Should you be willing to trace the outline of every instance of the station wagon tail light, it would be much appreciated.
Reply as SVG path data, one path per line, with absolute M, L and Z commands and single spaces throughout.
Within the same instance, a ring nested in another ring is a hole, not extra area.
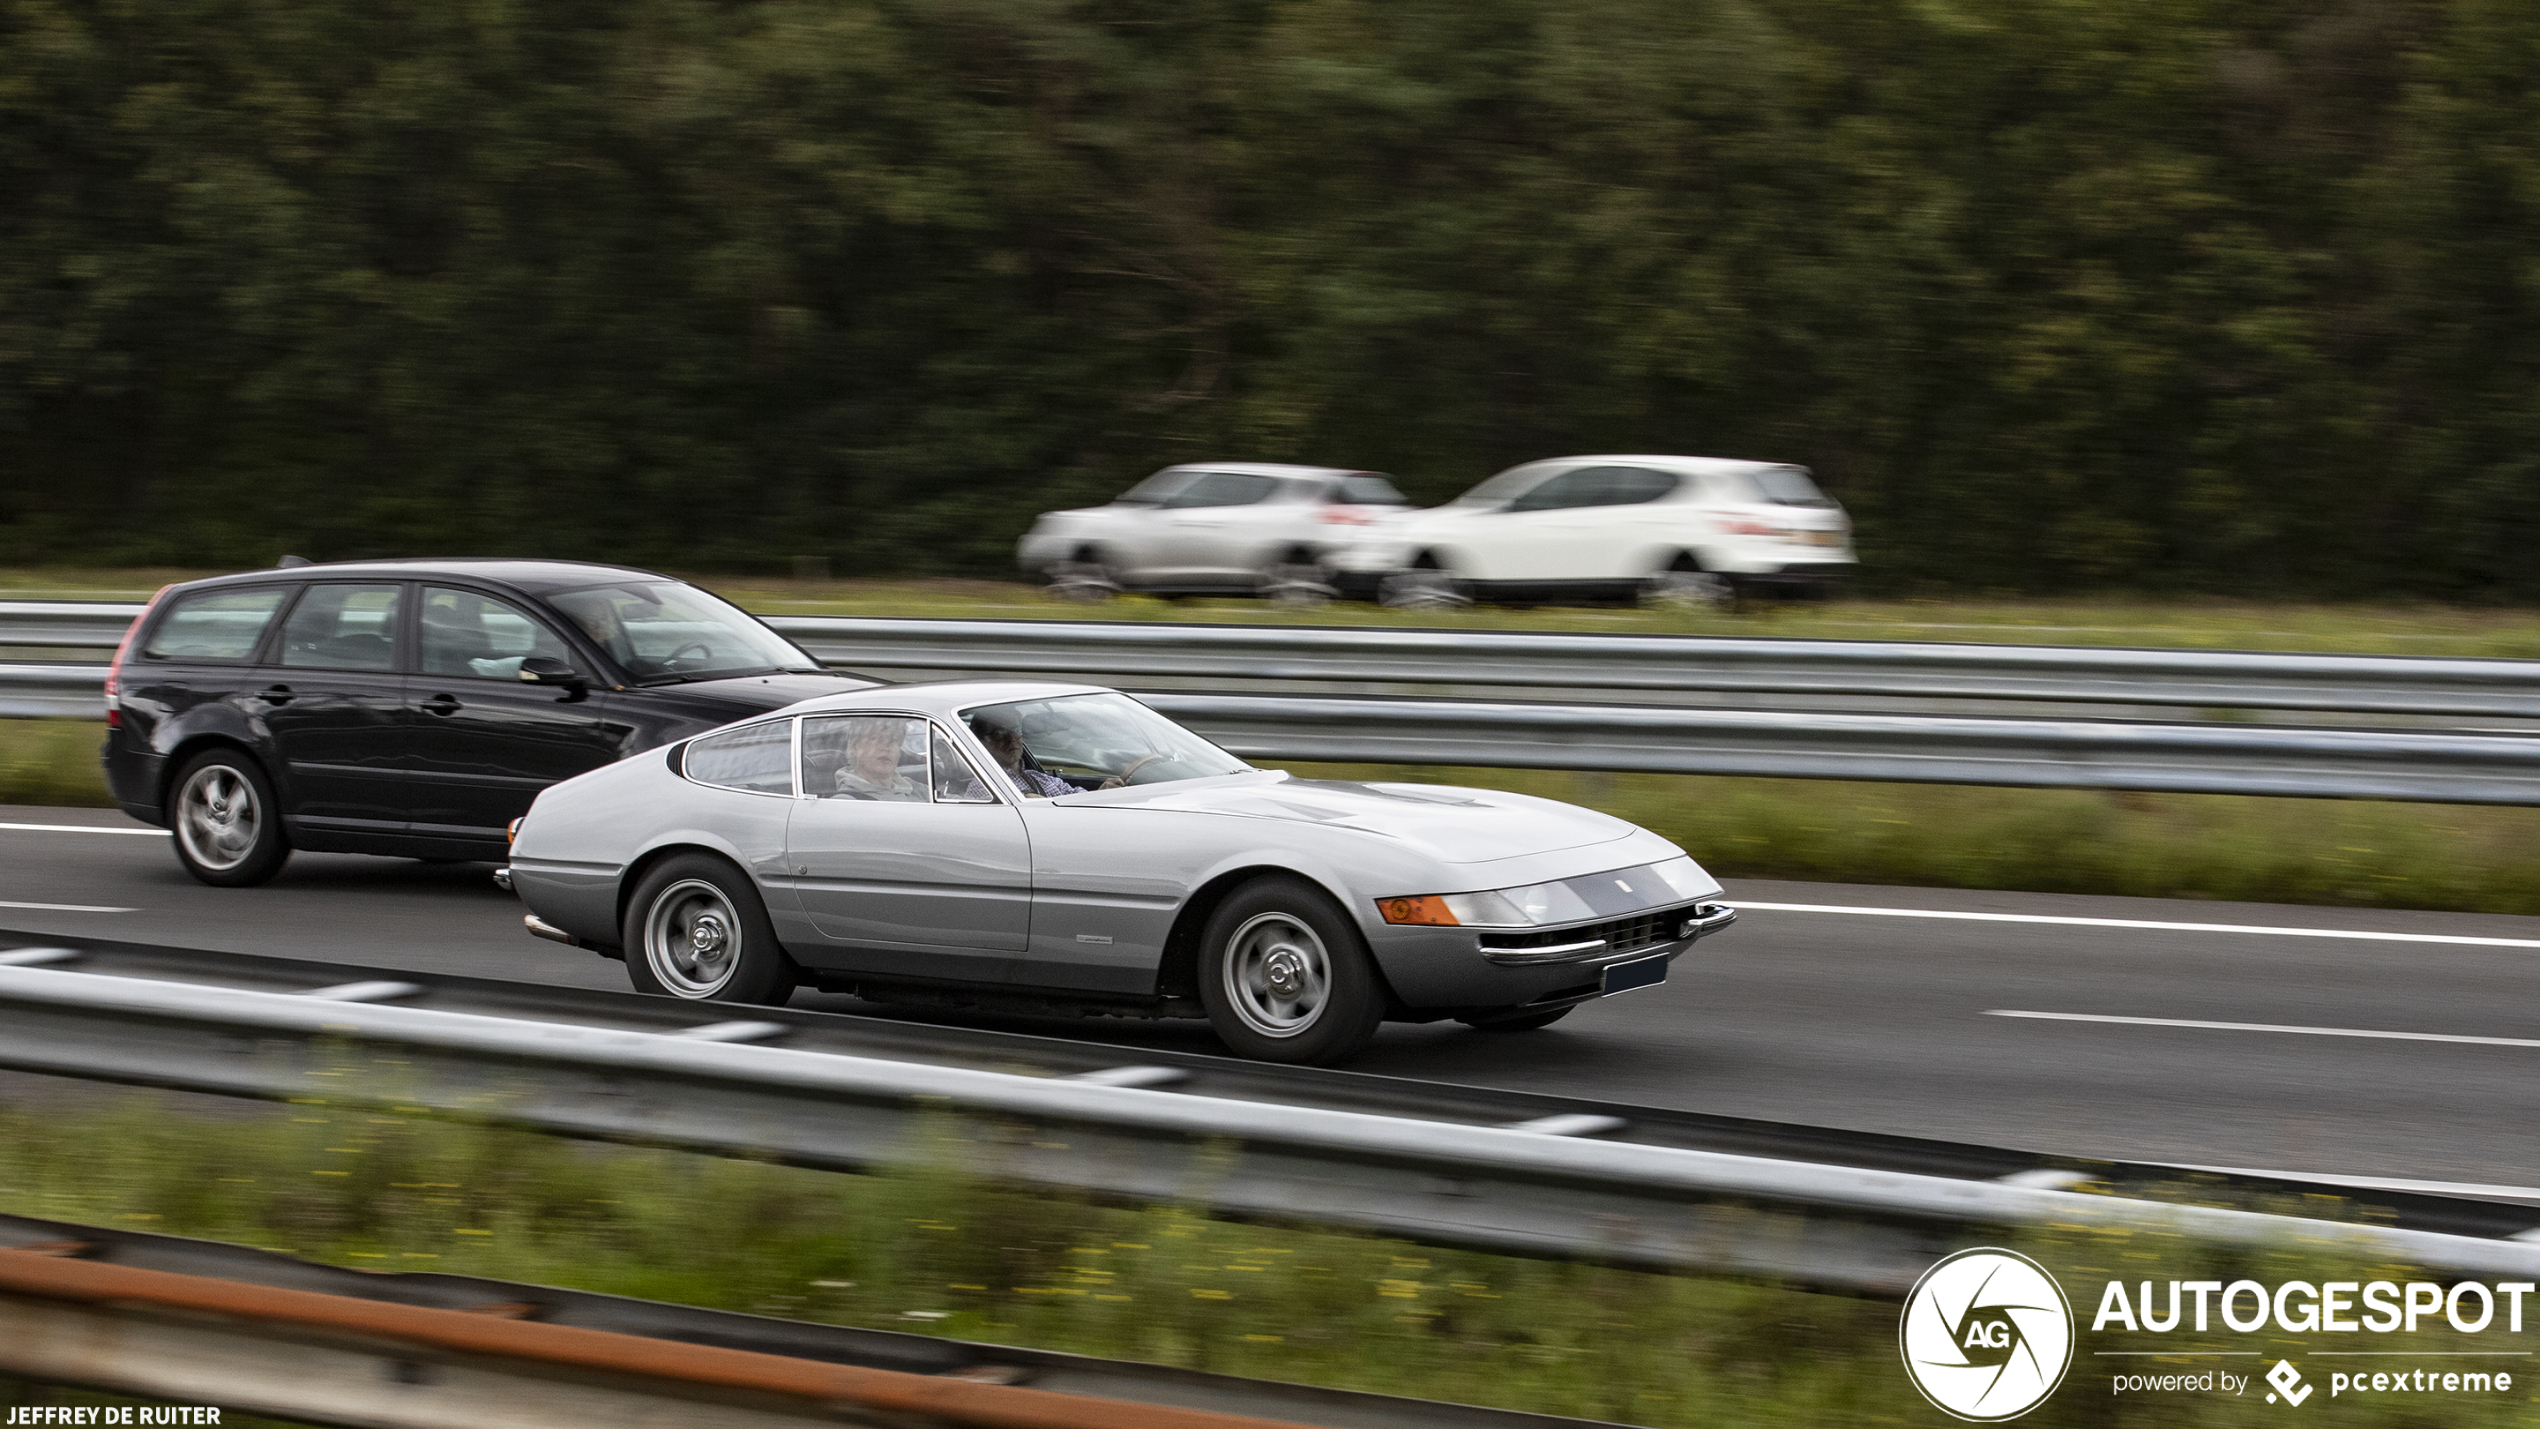
M 103 687 L 106 726 L 110 731 L 121 728 L 119 691 L 120 675 L 132 643 L 149 618 L 156 605 L 172 586 L 164 585 L 153 594 L 140 613 L 127 628 L 118 643 L 105 676 Z
M 1318 520 L 1324 524 L 1345 525 L 1369 525 L 1374 523 L 1374 518 L 1357 506 L 1337 505 L 1324 508 L 1318 512 Z

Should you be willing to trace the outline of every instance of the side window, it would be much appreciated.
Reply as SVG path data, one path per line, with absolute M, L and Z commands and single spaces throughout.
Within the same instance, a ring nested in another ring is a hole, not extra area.
M 792 796 L 794 789 L 792 773 L 792 720 L 776 720 L 699 738 L 688 745 L 682 768 L 687 777 L 700 783 L 745 791 Z
M 921 719 L 894 715 L 807 716 L 803 722 L 801 759 L 802 791 L 807 797 L 890 802 L 927 803 L 929 787 L 927 725 Z
M 280 663 L 286 667 L 386 672 L 395 668 L 398 610 L 403 587 L 395 584 L 319 584 L 308 586 L 284 623 Z
M 1272 478 L 1262 475 L 1208 471 L 1160 503 L 1167 509 L 1182 509 L 1237 506 L 1257 503 L 1268 497 L 1277 486 Z
M 1643 504 L 1672 494 L 1677 488 L 1678 478 L 1670 474 L 1646 468 L 1628 467 L 1601 467 L 1572 473 L 1586 488 L 1572 504 L 1601 506 Z
M 932 733 L 932 759 L 935 801 L 939 803 L 993 803 L 998 802 L 986 780 L 980 777 L 941 729 Z
M 142 650 L 144 658 L 192 661 L 241 661 L 251 658 L 288 591 L 283 586 L 243 590 L 223 589 L 200 592 L 178 598 L 156 624 Z
M 536 655 L 572 663 L 572 656 L 559 636 L 508 602 L 472 591 L 427 587 L 423 592 L 420 614 L 420 668 L 424 674 L 463 677 L 517 679 L 522 660 Z
M 1575 470 L 1558 474 L 1540 482 L 1513 500 L 1506 509 L 1509 513 L 1518 513 L 1564 509 L 1592 503 L 1585 499 L 1590 493 L 1590 488 L 1584 479 L 1592 475 L 1592 470 Z

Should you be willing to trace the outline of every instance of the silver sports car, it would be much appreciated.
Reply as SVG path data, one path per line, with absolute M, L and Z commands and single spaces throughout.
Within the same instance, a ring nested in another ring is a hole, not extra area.
M 509 872 L 536 934 L 623 959 L 638 991 L 772 1005 L 803 984 L 877 1000 L 1206 1019 L 1236 1053 L 1275 1061 L 1332 1063 L 1359 1051 L 1382 1021 L 1455 1019 L 1493 1031 L 1542 1028 L 1583 1002 L 1664 981 L 1670 961 L 1734 919 L 1713 879 L 1666 839 L 1604 814 L 1514 793 L 1426 785 L 1313 781 L 1252 767 L 1116 690 L 1051 682 L 967 681 L 870 689 L 815 699 L 627 759 L 546 789 L 516 829 Z

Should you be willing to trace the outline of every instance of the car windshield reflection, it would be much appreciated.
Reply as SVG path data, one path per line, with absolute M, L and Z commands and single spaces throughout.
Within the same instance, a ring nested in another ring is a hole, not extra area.
M 616 583 L 551 594 L 546 602 L 580 629 L 643 685 L 790 671 L 818 672 L 821 667 L 810 656 L 742 611 L 700 589 L 675 581 Z
M 974 708 L 965 714 L 971 728 L 1023 793 L 1045 795 L 1212 777 L 1249 771 L 1253 767 L 1122 693 L 1099 693 L 1004 703 Z

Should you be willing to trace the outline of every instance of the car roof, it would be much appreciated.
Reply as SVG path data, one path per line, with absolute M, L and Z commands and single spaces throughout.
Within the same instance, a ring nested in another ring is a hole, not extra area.
M 1165 470 L 1221 472 L 1301 479 L 1332 479 L 1350 476 L 1380 476 L 1384 473 L 1363 469 L 1268 463 L 1230 462 L 1192 462 L 1178 464 Z
M 1606 463 L 1640 465 L 1695 474 L 1792 466 L 1796 463 L 1712 457 L 1656 454 L 1599 454 L 1550 458 L 1523 464 L 1529 467 L 1556 464 L 1566 465 Z
M 1109 687 L 1057 681 L 994 679 L 966 679 L 884 686 L 823 696 L 770 712 L 789 716 L 833 711 L 850 712 L 869 709 L 914 712 L 952 719 L 967 710 L 986 705 L 1077 695 L 1119 693 Z
M 244 572 L 187 583 L 187 587 L 232 583 L 259 583 L 278 579 L 463 577 L 498 583 L 522 591 L 539 593 L 632 579 L 654 581 L 674 579 L 638 568 L 569 561 L 490 557 L 486 558 L 415 558 L 328 562 Z

